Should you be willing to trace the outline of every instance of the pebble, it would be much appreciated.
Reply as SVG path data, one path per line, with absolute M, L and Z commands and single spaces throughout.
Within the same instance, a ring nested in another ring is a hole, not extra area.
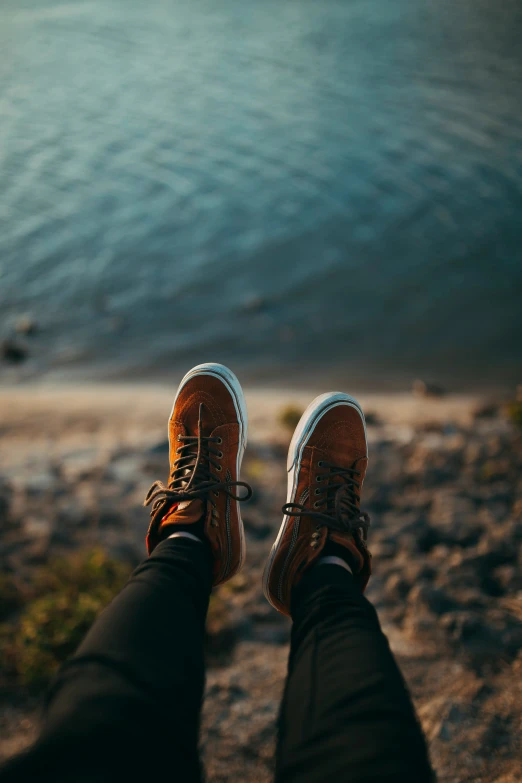
M 38 325 L 35 319 L 29 314 L 24 315 L 20 316 L 16 323 L 16 330 L 19 334 L 26 335 L 31 335 L 35 334 L 38 330 Z
M 6 361 L 12 363 L 19 363 L 25 360 L 28 356 L 29 352 L 26 346 L 22 343 L 14 339 L 4 339 L 0 344 L 0 356 Z
M 445 389 L 441 386 L 433 383 L 429 383 L 419 379 L 418 379 L 413 382 L 412 388 L 412 392 L 414 396 L 422 398 L 429 397 L 443 397 L 446 393 Z

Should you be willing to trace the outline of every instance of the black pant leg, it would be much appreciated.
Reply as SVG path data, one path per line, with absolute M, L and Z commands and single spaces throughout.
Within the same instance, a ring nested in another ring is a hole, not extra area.
M 422 783 L 433 780 L 425 742 L 408 692 L 372 606 L 364 597 L 347 571 L 336 565 L 319 565 L 309 571 L 293 595 L 292 608 L 293 625 L 288 677 L 281 711 L 275 780 L 280 783 L 325 783 L 330 780 L 357 783 Z
M 211 556 L 205 544 L 183 538 L 163 541 L 150 557 L 139 566 L 123 590 L 101 614 L 76 653 L 62 668 L 49 694 L 41 736 L 32 748 L 6 764 L 0 772 L 1 782 L 34 780 L 107 782 L 167 778 L 174 783 L 201 780 L 198 747 L 199 718 L 204 684 L 204 627 L 211 585 Z

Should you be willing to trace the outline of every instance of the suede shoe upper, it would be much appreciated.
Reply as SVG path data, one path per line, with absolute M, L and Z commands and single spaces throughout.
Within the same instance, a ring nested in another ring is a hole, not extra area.
M 199 532 L 199 526 L 210 545 L 214 560 L 213 584 L 218 584 L 230 578 L 240 569 L 244 555 L 244 532 L 237 501 L 249 499 L 253 491 L 246 483 L 239 481 L 238 468 L 246 440 L 246 425 L 237 409 L 232 390 L 221 377 L 195 369 L 191 378 L 181 384 L 169 422 L 170 472 L 167 486 L 158 481 L 149 490 L 145 504 L 152 504 L 151 521 L 147 537 L 147 549 L 150 554 L 162 538 L 175 531 L 176 526 L 194 526 L 194 532 Z M 237 496 L 235 489 L 243 486 L 247 491 L 244 497 Z

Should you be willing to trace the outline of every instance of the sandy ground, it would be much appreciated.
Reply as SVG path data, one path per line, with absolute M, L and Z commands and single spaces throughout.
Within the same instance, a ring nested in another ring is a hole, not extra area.
M 418 400 L 409 395 L 372 395 L 358 397 L 369 416 L 370 463 L 363 504 L 372 514 L 371 546 L 375 569 L 368 592 L 411 687 L 440 782 L 511 783 L 522 780 L 519 772 L 522 690 L 522 597 L 521 556 L 522 530 L 521 435 L 495 409 L 486 416 L 476 414 L 483 401 L 469 396 Z M 140 504 L 151 481 L 166 476 L 165 430 L 174 390 L 159 386 L 42 387 L 0 389 L 0 477 L 11 493 L 10 526 L 0 530 L 0 555 L 3 569 L 30 569 L 36 553 L 43 562 L 66 541 L 68 546 L 100 543 L 113 553 L 138 559 L 144 554 L 143 538 L 149 516 Z M 257 493 L 244 512 L 248 549 L 247 566 L 235 590 L 219 591 L 226 612 L 210 629 L 210 654 L 201 745 L 210 783 L 272 780 L 274 725 L 285 673 L 289 627 L 287 621 L 272 610 L 262 596 L 260 581 L 263 565 L 279 525 L 286 484 L 285 459 L 290 433 L 277 422 L 282 408 L 291 403 L 303 409 L 314 394 L 280 390 L 246 390 L 251 432 L 243 472 Z M 0 691 L 0 758 L 11 755 L 29 742 L 36 732 L 35 702 L 10 688 Z
M 117 439 L 122 444 L 147 445 L 163 435 L 171 408 L 175 390 L 162 385 L 85 385 L 79 386 L 0 387 L 0 425 L 2 429 L 1 467 L 9 466 L 13 457 L 11 446 L 21 455 L 38 443 L 44 442 L 58 449 L 67 448 L 78 439 L 102 446 L 104 442 L 112 446 Z M 356 395 L 364 410 L 377 414 L 384 424 L 403 429 L 405 438 L 411 428 L 425 423 L 454 421 L 462 424 L 471 423 L 473 410 L 482 401 L 479 395 L 452 395 L 440 398 L 415 398 L 410 393 L 383 395 L 373 393 Z M 307 392 L 272 388 L 267 390 L 245 389 L 249 419 L 249 438 L 258 442 L 288 442 L 288 433 L 278 425 L 278 416 L 283 406 L 292 405 L 304 409 L 315 395 L 325 391 Z

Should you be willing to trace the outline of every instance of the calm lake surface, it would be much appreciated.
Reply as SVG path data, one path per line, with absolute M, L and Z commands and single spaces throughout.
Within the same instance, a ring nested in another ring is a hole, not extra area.
M 48 2 L 41 0 L 3 0 L 0 17 L 0 337 L 8 335 L 21 314 L 29 311 L 41 325 L 41 333 L 28 341 L 31 357 L 22 374 L 147 379 L 175 374 L 196 361 L 223 360 L 249 380 L 320 386 L 319 380 L 376 388 L 400 388 L 419 376 L 457 389 L 506 387 L 522 380 L 522 4 L 517 0 L 313 0 L 187 0 Z M 0 377 L 12 377 L 4 365 Z

